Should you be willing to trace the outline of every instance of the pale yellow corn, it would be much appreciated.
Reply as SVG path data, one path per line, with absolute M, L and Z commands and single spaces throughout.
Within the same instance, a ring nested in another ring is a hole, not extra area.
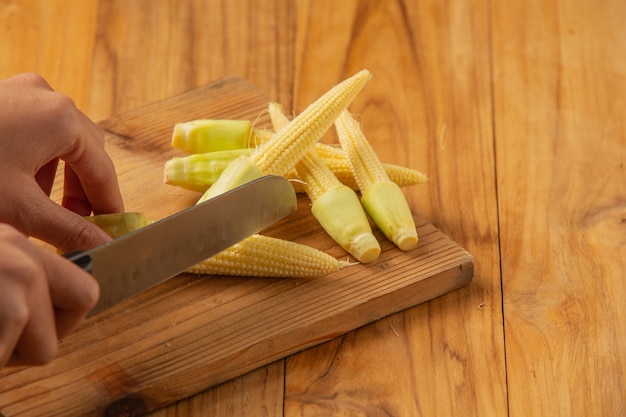
M 175 157 L 167 161 L 164 166 L 164 183 L 177 186 L 194 191 L 204 192 L 219 178 L 228 165 L 235 159 L 240 156 L 245 155 L 249 156 L 254 149 L 248 148 L 192 154 L 182 157 Z
M 199 119 L 186 122 L 177 123 L 174 127 L 171 140 L 172 146 L 183 150 L 190 153 L 201 153 L 234 149 L 242 148 L 249 146 L 251 132 L 251 121 L 243 120 Z
M 365 212 L 354 190 L 341 183 L 318 155 L 314 147 L 311 147 L 296 165 L 295 169 L 303 187 L 311 201 L 311 212 L 326 232 L 342 247 L 362 263 L 370 263 L 377 259 L 381 251 L 380 245 L 373 234 Z M 289 123 L 279 104 L 275 103 L 270 103 L 268 108 L 274 129 L 279 130 Z
M 150 223 L 143 213 L 137 212 L 123 212 L 121 213 L 110 213 L 86 216 L 84 218 L 96 225 L 114 239 L 116 238 L 145 226 Z
M 268 236 L 257 234 L 245 239 L 216 255 L 190 268 L 186 272 L 202 274 L 261 277 L 315 277 L 329 274 L 352 264 L 346 261 L 339 260 L 322 251 L 307 245 Z M 116 238 L 139 229 L 151 223 L 143 213 L 125 212 L 123 213 L 105 214 L 84 217 L 109 234 L 112 238 Z
M 326 253 L 310 246 L 282 239 L 257 234 L 249 237 L 220 253 L 188 269 L 187 272 L 200 274 L 261 277 L 317 277 L 332 273 L 351 264 L 346 261 L 341 261 Z
M 345 155 L 340 145 L 328 144 L 319 142 L 314 145 L 318 154 L 321 157 L 325 159 L 336 159 L 345 160 Z
M 361 90 L 372 75 L 368 70 L 362 70 L 353 76 L 341 82 L 332 88 L 310 105 L 292 121 L 279 131 L 270 139 L 260 145 L 251 157 L 252 161 L 259 166 L 265 174 L 285 175 L 291 170 L 307 151 L 309 147 L 318 141 L 332 125 L 341 112 L 345 110 Z
M 427 176 L 422 172 L 407 167 L 386 163 L 382 164 L 390 180 L 402 187 L 421 184 L 427 181 Z M 325 158 L 324 156 L 323 161 L 341 182 L 353 189 L 358 190 L 359 188 L 357 184 L 349 162 L 345 157 L 342 159 L 335 157 Z
M 338 136 L 342 147 L 350 163 L 354 176 L 362 195 L 361 201 L 366 211 L 386 237 L 402 250 L 410 250 L 417 244 L 418 240 L 417 232 L 412 214 L 403 193 L 398 185 L 390 180 L 385 169 L 367 140 L 358 123 L 348 112 L 344 111 L 338 118 L 335 123 Z
M 223 175 L 204 193 L 199 202 L 213 197 L 245 183 L 257 177 L 270 174 L 286 176 L 312 145 L 317 142 L 332 125 L 341 112 L 345 110 L 361 90 L 372 75 L 368 70 L 363 70 L 336 85 L 309 106 L 291 122 L 268 140 L 257 147 L 246 163 L 238 159 L 233 162 L 234 166 L 231 170 L 229 166 L 224 172 L 228 171 L 229 176 L 222 179 Z

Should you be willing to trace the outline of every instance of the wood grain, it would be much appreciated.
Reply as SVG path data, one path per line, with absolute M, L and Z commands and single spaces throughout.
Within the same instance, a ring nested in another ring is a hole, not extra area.
M 301 110 L 330 84 L 366 65 L 375 75 L 355 104 L 373 145 L 386 161 L 407 164 L 429 174 L 429 184 L 406 191 L 418 214 L 473 253 L 476 277 L 470 286 L 371 324 L 289 358 L 284 374 L 272 371 L 250 374 L 154 413 L 160 417 L 250 415 L 284 415 L 357 415 L 592 416 L 625 415 L 625 343 L 624 187 L 626 35 L 624 2 L 580 0 L 512 1 L 304 0 L 189 0 L 152 2 L 148 8 L 142 0 L 0 0 L 0 77 L 27 70 L 42 73 L 53 87 L 71 96 L 88 115 L 99 120 L 225 77 L 239 74 L 286 107 Z M 275 386 L 284 384 L 287 397 L 282 411 L 283 394 Z
M 367 265 L 356 264 L 317 279 L 278 279 L 178 276 L 89 319 L 81 328 L 62 342 L 59 356 L 50 365 L 0 373 L 0 409 L 11 416 L 43 416 L 52 413 L 59 416 L 118 414 L 127 409 L 140 413 L 157 409 L 237 377 L 289 355 L 331 339 L 376 320 L 467 285 L 473 277 L 473 260 L 471 255 L 422 218 L 415 216 L 420 240 L 418 247 L 408 252 L 402 252 L 375 230 L 383 251 L 377 261 Z M 205 117 L 255 120 L 267 105 L 268 97 L 245 81 L 234 77 L 121 114 L 101 123 L 106 133 L 107 149 L 116 167 L 128 211 L 140 211 L 155 220 L 192 205 L 199 194 L 163 185 L 162 172 L 164 162 L 177 152 L 170 145 L 172 127 L 177 121 Z M 297 211 L 263 233 L 317 247 L 338 258 L 349 256 L 323 230 L 310 213 L 310 201 L 302 195 Z M 54 196 L 63 188 L 58 182 Z
M 298 108 L 305 105 L 325 82 L 364 67 L 371 70 L 374 76 L 351 108 L 359 116 L 368 138 L 383 159 L 423 169 L 430 177 L 427 186 L 408 189 L 407 196 L 420 213 L 470 248 L 475 258 L 476 278 L 470 286 L 431 302 L 368 326 L 340 339 L 289 358 L 286 370 L 285 416 L 418 415 L 457 416 L 506 415 L 506 386 L 505 382 L 495 185 L 491 116 L 488 16 L 487 3 L 439 2 L 315 1 L 302 2 L 298 12 L 298 65 L 295 102 Z M 319 72 L 317 62 L 324 61 L 325 72 Z
M 494 30 L 503 35 L 494 43 L 495 125 L 497 138 L 499 215 L 500 219 L 508 383 L 511 416 L 543 415 L 602 416 L 626 414 L 626 356 L 625 273 L 626 267 L 626 125 L 624 118 L 626 107 L 626 32 L 623 22 L 626 6 L 623 2 L 564 1 L 532 2 L 516 7 L 494 4 Z M 529 28 L 520 22 L 537 22 Z
M 0 77 L 4 78 L 23 72 L 35 72 L 41 74 L 53 88 L 71 97 L 79 108 L 84 110 L 88 105 L 90 94 L 90 73 L 91 63 L 94 53 L 95 35 L 97 26 L 98 0 L 77 1 L 73 0 L 56 0 L 44 2 L 36 0 L 0 0 L 0 67 Z M 66 47 L 71 43 L 71 48 Z
M 98 31 L 95 42 L 92 69 L 90 116 L 99 121 L 146 104 L 163 99 L 226 77 L 239 76 L 247 79 L 272 98 L 288 105 L 291 101 L 290 81 L 292 77 L 293 5 L 291 1 L 277 0 L 256 1 L 252 0 L 164 0 L 148 7 L 144 0 L 108 0 L 99 2 L 98 15 Z
M 150 414 L 151 417 L 205 417 L 218 416 L 243 417 L 253 416 L 258 417 L 283 417 L 284 366 L 282 361 L 277 361 L 271 364 L 197 395 Z

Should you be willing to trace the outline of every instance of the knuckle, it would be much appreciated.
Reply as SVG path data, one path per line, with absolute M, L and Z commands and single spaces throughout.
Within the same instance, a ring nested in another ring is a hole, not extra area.
M 2 269 L 7 276 L 25 285 L 32 285 L 36 278 L 41 272 L 41 267 L 32 256 L 27 256 L 27 245 L 31 245 L 26 236 L 16 229 L 5 224 L 0 224 L 0 240 L 4 246 L 2 250 L 6 254 L 3 258 Z
M 102 242 L 102 236 L 99 229 L 95 226 L 85 221 L 81 218 L 78 218 L 66 227 L 67 231 L 57 246 L 63 250 L 69 252 L 69 251 L 86 250 L 91 248 Z
M 40 75 L 36 73 L 32 72 L 25 72 L 15 76 L 13 79 L 25 85 L 37 87 L 42 87 L 49 88 L 49 85 L 44 78 Z
M 48 99 L 48 109 L 49 115 L 53 120 L 57 120 L 67 126 L 72 126 L 77 116 L 77 109 L 73 100 L 67 95 L 57 92 L 53 92 Z
M 97 282 L 94 278 L 89 275 L 84 283 L 84 291 L 82 291 L 81 296 L 76 301 L 78 309 L 84 311 L 85 313 L 91 310 L 96 304 L 99 298 L 100 292 L 100 288 Z

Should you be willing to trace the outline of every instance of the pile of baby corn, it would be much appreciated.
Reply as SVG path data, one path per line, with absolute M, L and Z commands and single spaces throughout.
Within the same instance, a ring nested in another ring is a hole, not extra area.
M 359 124 L 348 111 L 348 107 L 372 76 L 368 70 L 362 70 L 332 88 L 293 119 L 289 119 L 279 104 L 270 102 L 268 108 L 273 130 L 255 129 L 248 120 L 224 120 L 204 119 L 178 123 L 174 127 L 171 145 L 186 152 L 187 156 L 173 158 L 164 164 L 165 183 L 204 193 L 198 203 L 262 176 L 272 174 L 292 179 L 297 192 L 306 192 L 311 201 L 311 212 L 323 228 L 336 242 L 360 263 L 372 263 L 381 253 L 381 246 L 372 232 L 369 219 L 401 250 L 409 251 L 417 245 L 418 237 L 414 219 L 400 187 L 426 182 L 426 176 L 417 170 L 381 162 L 369 143 Z M 279 276 L 300 277 L 325 275 L 353 263 L 342 261 L 309 246 L 262 235 L 255 235 L 190 269 L 192 273 L 255 276 Z M 334 124 L 341 146 L 325 144 L 319 141 Z
M 297 192 L 305 192 L 311 201 L 311 212 L 323 228 L 336 242 L 360 263 L 373 263 L 381 253 L 381 246 L 372 232 L 369 219 L 401 250 L 408 251 L 417 246 L 418 236 L 413 217 L 400 187 L 426 182 L 426 175 L 413 169 L 381 162 L 363 133 L 359 124 L 348 111 L 348 107 L 372 76 L 368 70 L 362 70 L 332 88 L 293 119 L 289 119 L 278 103 L 268 103 L 273 130 L 264 130 L 253 128 L 250 121 L 202 119 L 178 123 L 174 127 L 171 145 L 186 152 L 187 156 L 173 158 L 164 164 L 165 183 L 204 193 L 198 203 L 270 173 L 297 180 L 293 182 Z M 213 257 L 189 269 L 190 273 L 242 276 L 309 277 L 325 275 L 355 263 L 348 260 L 341 260 L 310 246 L 277 238 L 256 234 Z M 319 141 L 334 124 L 341 146 L 325 145 Z

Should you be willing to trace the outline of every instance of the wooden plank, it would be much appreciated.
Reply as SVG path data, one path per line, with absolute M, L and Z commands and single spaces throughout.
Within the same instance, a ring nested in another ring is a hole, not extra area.
M 300 111 L 327 83 L 365 67 L 372 71 L 373 77 L 352 106 L 371 142 L 383 160 L 418 168 L 430 176 L 426 186 L 407 189 L 406 194 L 416 211 L 469 250 L 475 257 L 476 277 L 471 286 L 351 332 L 345 336 L 288 358 L 286 375 L 285 416 L 337 415 L 503 416 L 507 414 L 506 383 L 499 262 L 489 47 L 489 2 L 425 1 L 353 1 L 312 0 L 299 2 L 295 106 Z
M 626 29 L 624 22 L 626 2 L 569 1 L 531 1 L 495 2 L 493 12 L 494 36 L 494 70 L 495 126 L 497 138 L 498 182 L 501 230 L 503 283 L 510 416 L 609 416 L 626 415 L 626 293 L 625 278 L 626 160 Z
M 417 248 L 409 252 L 398 251 L 377 232 L 383 251 L 379 260 L 369 265 L 356 265 L 318 279 L 261 279 L 181 275 L 90 319 L 74 334 L 62 342 L 59 357 L 47 367 L 10 369 L 0 372 L 0 409 L 10 417 L 22 415 L 99 415 L 126 407 L 136 410 L 153 410 L 244 374 L 288 355 L 318 344 L 385 316 L 400 311 L 468 284 L 473 276 L 473 257 L 420 216 L 415 216 L 421 239 Z M 169 140 L 174 122 L 200 117 L 256 118 L 266 106 L 267 97 L 245 80 L 234 77 L 138 109 L 103 122 L 108 150 L 116 165 L 128 211 L 144 211 L 150 218 L 158 219 L 193 203 L 199 195 L 162 185 L 162 165 L 175 151 L 170 149 Z M 339 258 L 347 255 L 323 231 L 310 214 L 308 200 L 300 198 L 298 211 L 268 230 L 268 234 L 311 244 Z
M 227 382 L 216 387 L 205 391 L 186 400 L 180 401 L 168 407 L 150 413 L 150 417 L 189 417 L 212 416 L 245 417 L 253 416 L 266 417 L 283 417 L 284 365 L 282 359 L 243 376 Z

